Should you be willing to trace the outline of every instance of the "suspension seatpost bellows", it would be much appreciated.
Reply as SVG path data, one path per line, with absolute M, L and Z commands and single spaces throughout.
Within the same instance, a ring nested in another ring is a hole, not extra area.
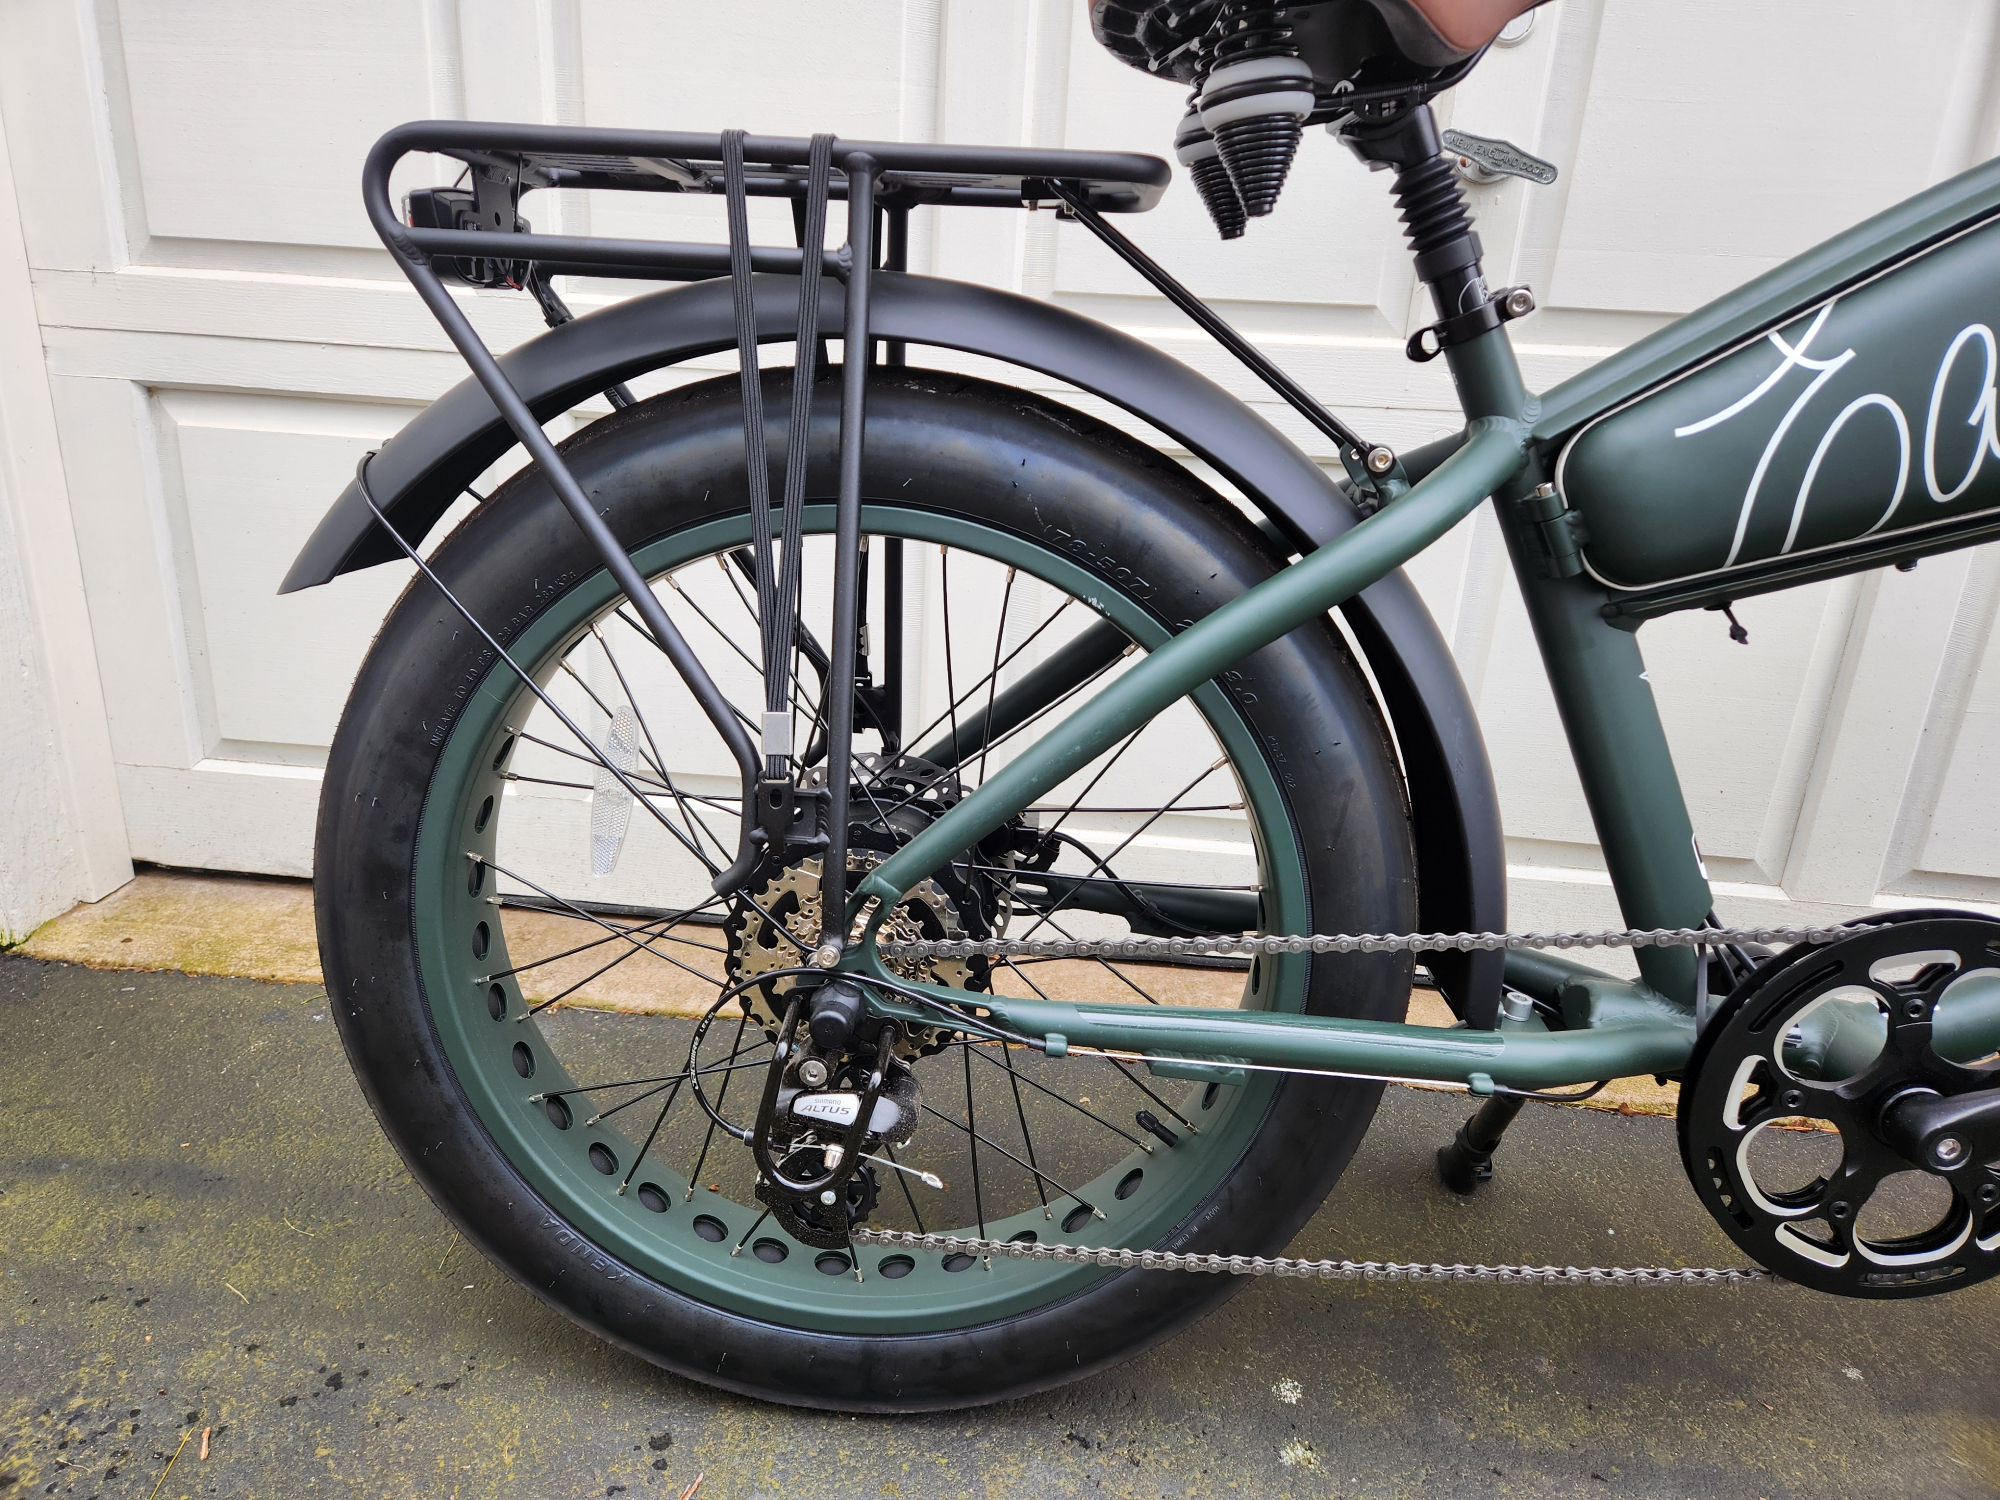
M 1440 319 L 1463 319 L 1491 304 L 1481 265 L 1482 247 L 1459 178 L 1443 157 L 1434 117 L 1427 103 L 1380 122 L 1357 122 L 1343 127 L 1340 137 L 1365 164 L 1394 172 L 1393 191 L 1418 276 L 1429 289 Z M 1497 310 L 1481 326 L 1498 326 L 1506 315 Z
M 1242 237 L 1246 222 L 1245 211 L 1212 134 L 1203 122 L 1197 99 L 1190 101 L 1189 111 L 1176 130 L 1176 158 L 1188 171 L 1196 189 L 1223 241 Z
M 1316 105 L 1312 72 L 1301 59 L 1282 5 L 1262 0 L 1232 0 L 1219 22 L 1221 34 L 1213 49 L 1214 63 L 1200 93 L 1200 121 L 1213 138 L 1246 216 L 1260 217 L 1271 213 L 1299 146 L 1304 122 Z

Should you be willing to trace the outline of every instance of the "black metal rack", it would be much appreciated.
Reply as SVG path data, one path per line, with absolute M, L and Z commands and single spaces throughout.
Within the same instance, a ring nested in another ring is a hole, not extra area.
M 843 341 L 848 350 L 868 351 L 869 282 L 878 260 L 877 212 L 887 210 L 892 254 L 906 242 L 907 210 L 920 204 L 1031 208 L 1046 200 L 1130 213 L 1152 207 L 1171 179 L 1170 169 L 1156 157 L 1000 147 L 959 146 L 433 121 L 398 126 L 371 148 L 363 173 L 364 204 L 376 231 L 699 703 L 738 764 L 743 780 L 743 832 L 736 862 L 716 878 L 717 890 L 734 889 L 768 849 L 783 857 L 798 789 L 787 776 L 789 749 L 758 745 L 683 638 L 447 288 L 442 278 L 533 288 L 554 322 L 567 317 L 546 278 L 555 273 L 671 280 L 729 275 L 738 285 L 739 346 L 746 385 L 746 458 L 761 423 L 749 278 L 754 271 L 799 274 L 801 348 L 816 340 L 818 287 L 823 276 L 845 282 Z M 721 193 L 729 200 L 730 238 L 723 246 L 534 233 L 519 211 L 522 194 L 538 189 Z M 845 359 L 841 403 L 831 684 L 853 684 L 859 566 L 860 435 L 865 414 L 866 353 Z M 392 203 L 388 184 L 395 166 L 409 153 L 437 153 L 466 163 L 469 189 L 420 190 L 407 223 Z M 794 201 L 796 247 L 751 245 L 743 206 L 749 196 L 784 197 Z M 847 778 L 829 777 L 817 838 L 830 869 L 845 869 L 847 844 Z M 810 383 L 794 393 L 792 462 L 787 463 L 785 540 L 787 558 L 797 555 L 796 494 L 801 480 Z M 827 758 L 844 766 L 852 733 L 853 692 L 837 686 L 829 694 Z M 839 251 L 809 250 L 822 242 L 826 203 L 840 198 L 849 205 L 846 243 Z M 821 947 L 837 954 L 845 934 L 840 902 L 828 903 Z M 768 496 L 760 508 L 760 579 L 769 577 Z M 370 507 L 365 458 L 358 478 Z M 820 276 L 800 275 L 815 254 Z
M 385 134 L 371 151 L 364 172 L 364 200 L 377 233 L 400 255 L 495 258 L 492 233 L 508 232 L 507 261 L 532 262 L 548 274 L 675 280 L 728 275 L 728 246 L 524 233 L 517 228 L 520 197 L 527 191 L 558 188 L 657 193 L 721 194 L 723 186 L 721 135 L 446 121 L 406 123 Z M 1140 212 L 1155 206 L 1172 177 L 1162 160 L 1140 154 L 833 140 L 830 198 L 847 200 L 850 160 L 872 163 L 875 204 L 892 212 L 922 205 L 1029 208 L 1074 195 L 1102 213 Z M 389 192 L 390 172 L 403 155 L 432 152 L 467 164 L 480 228 L 412 227 L 395 211 Z M 749 195 L 804 200 L 811 141 L 800 138 L 745 136 L 745 190 Z M 752 270 L 797 275 L 803 252 L 791 247 L 753 247 Z M 828 252 L 824 273 L 844 278 L 848 268 L 839 252 Z
M 860 581 L 861 436 L 870 363 L 869 287 L 875 270 L 903 271 L 910 209 L 922 205 L 1035 208 L 1045 203 L 1085 225 L 1338 445 L 1358 496 L 1371 504 L 1401 489 L 1401 470 L 1390 450 L 1371 446 L 1329 413 L 1106 222 L 1104 216 L 1154 207 L 1173 175 L 1163 160 L 1138 154 L 813 139 L 433 121 L 397 126 L 373 146 L 363 171 L 364 204 L 376 231 L 728 746 L 742 776 L 744 815 L 738 857 L 714 882 L 718 892 L 739 887 L 767 853 L 783 860 L 796 842 L 797 763 L 770 721 L 790 718 L 769 704 L 760 745 L 713 682 L 443 281 L 533 291 L 553 326 L 570 317 L 547 278 L 560 275 L 664 280 L 732 278 L 744 383 L 746 462 L 763 433 L 752 274 L 768 271 L 798 277 L 800 349 L 819 342 L 818 289 L 825 278 L 844 283 L 842 372 L 832 640 L 826 650 L 828 765 L 846 765 L 856 699 L 857 610 Z M 519 212 L 524 193 L 553 188 L 723 195 L 728 203 L 728 242 L 716 245 L 536 233 Z M 758 579 L 772 579 L 776 625 L 766 633 L 766 692 L 787 661 L 797 564 L 775 580 L 764 465 L 750 461 Z M 811 386 L 795 382 L 783 508 L 785 557 L 795 559 Z M 390 200 L 390 175 L 404 156 L 432 152 L 466 164 L 458 186 L 412 191 L 408 223 Z M 848 777 L 832 774 L 814 795 L 822 803 L 813 842 L 830 870 L 846 869 Z M 751 245 L 745 208 L 750 196 L 791 199 L 796 245 Z M 828 902 L 815 964 L 835 964 L 847 936 L 841 902 Z M 821 250 L 828 202 L 847 202 L 846 242 L 838 250 Z M 430 571 L 369 494 L 366 458 L 357 477 L 363 498 L 399 549 Z M 900 344 L 882 349 L 891 367 L 903 363 Z M 892 545 L 886 567 L 900 572 L 900 547 Z M 630 394 L 616 386 L 606 394 L 623 406 Z M 815 257 L 819 275 L 801 275 Z

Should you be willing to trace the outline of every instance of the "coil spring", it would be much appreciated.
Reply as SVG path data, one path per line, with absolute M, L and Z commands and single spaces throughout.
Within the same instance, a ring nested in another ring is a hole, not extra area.
M 1440 157 L 1430 157 L 1414 165 L 1397 171 L 1392 190 L 1413 251 L 1421 255 L 1471 232 L 1472 218 L 1456 173 Z
M 1240 238 L 1244 233 L 1247 220 L 1238 192 L 1219 153 L 1195 161 L 1187 168 L 1192 182 L 1220 237 L 1225 241 Z M 1207 76 L 1207 69 L 1204 65 L 1188 101 L 1189 115 L 1198 115 L 1200 93 Z
M 1269 0 L 1229 0 L 1217 22 L 1218 39 L 1210 50 L 1210 66 L 1220 66 L 1226 63 L 1272 56 L 1294 56 L 1298 52 L 1291 27 L 1283 18 L 1284 7 Z

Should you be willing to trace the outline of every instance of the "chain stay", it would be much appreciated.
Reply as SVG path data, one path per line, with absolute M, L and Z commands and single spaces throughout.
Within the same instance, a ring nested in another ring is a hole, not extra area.
M 1594 932 L 1318 935 L 1302 936 L 1127 937 L 1062 941 L 986 939 L 940 940 L 879 945 L 883 958 L 925 959 L 1033 957 L 1131 959 L 1184 956 L 1479 951 L 1534 949 L 1685 947 L 1825 943 L 1873 930 L 1866 924 L 1818 927 L 1635 929 Z
M 1054 941 L 979 939 L 881 944 L 883 958 L 926 959 L 1029 957 L 1131 959 L 1174 956 L 1477 951 L 1536 949 L 1682 947 L 1827 943 L 1871 929 L 1863 926 L 1643 929 L 1586 932 L 1267 936 L 1259 935 Z M 990 1239 L 856 1227 L 851 1233 L 853 1244 L 1131 1269 L 1333 1280 L 1612 1286 L 1731 1286 L 1783 1280 L 1757 1268 L 1578 1267 L 1382 1262 L 1229 1256 Z
M 1763 1270 L 1751 1268 L 1579 1267 L 1373 1262 L 1187 1254 L 1165 1251 L 1049 1244 L 858 1228 L 851 1232 L 852 1241 L 861 1244 L 1002 1258 L 1089 1264 L 1116 1269 L 1166 1270 L 1312 1279 L 1608 1286 L 1667 1285 L 1729 1286 L 1782 1280 Z

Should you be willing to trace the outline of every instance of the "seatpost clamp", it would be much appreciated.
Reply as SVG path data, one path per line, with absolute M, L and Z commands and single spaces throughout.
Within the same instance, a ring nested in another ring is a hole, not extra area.
M 1406 342 L 1406 356 L 1414 362 L 1429 362 L 1448 347 L 1464 344 L 1537 309 L 1531 289 L 1522 286 L 1503 289 L 1488 300 L 1457 316 L 1420 328 Z

